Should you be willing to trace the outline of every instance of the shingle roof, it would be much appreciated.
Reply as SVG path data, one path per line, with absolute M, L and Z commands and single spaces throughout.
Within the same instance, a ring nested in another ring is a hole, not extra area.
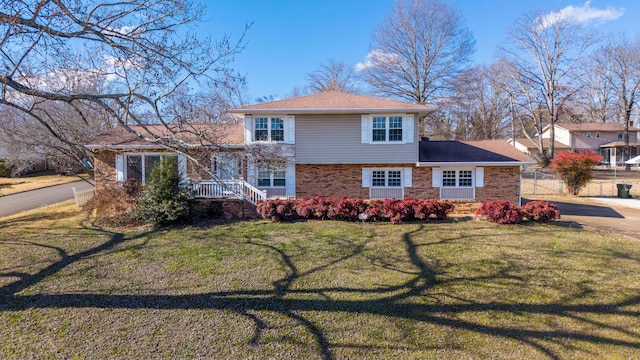
M 230 111 L 234 113 L 254 114 L 259 113 L 282 113 L 293 114 L 316 113 L 355 113 L 378 112 L 416 112 L 425 114 L 434 111 L 435 108 L 425 105 L 359 95 L 337 91 L 329 91 L 311 95 L 239 107 L 235 108 Z
M 479 141 L 421 141 L 419 144 L 419 163 L 486 163 L 510 165 L 517 163 L 534 164 L 534 160 L 514 147 L 505 140 L 483 140 Z
M 529 149 L 537 149 L 537 143 L 528 139 L 529 138 L 516 138 L 515 141 L 525 146 Z M 568 145 L 555 141 L 554 144 L 555 149 L 570 149 L 572 148 Z M 542 138 L 543 146 L 544 148 L 548 148 L 550 144 L 550 139 L 546 138 Z
M 243 124 L 219 124 L 211 125 L 200 124 L 196 125 L 145 125 L 148 131 L 139 125 L 130 126 L 133 130 L 146 136 L 149 140 L 142 139 L 134 133 L 128 131 L 125 127 L 119 126 L 106 131 L 90 140 L 85 146 L 91 149 L 96 148 L 125 148 L 129 147 L 134 148 L 153 146 L 154 143 L 152 134 L 159 137 L 168 137 L 187 142 L 192 145 L 240 145 L 244 143 L 244 128 Z
M 561 127 L 570 131 L 613 131 L 624 131 L 624 123 L 558 123 L 557 126 Z M 632 126 L 630 126 L 629 129 L 631 131 L 640 131 L 640 129 Z
M 602 148 L 617 147 L 623 147 L 625 146 L 625 142 L 623 141 L 616 141 L 605 144 L 599 146 Z M 640 145 L 638 143 L 631 140 L 630 139 L 629 146 L 634 147 L 639 147 Z

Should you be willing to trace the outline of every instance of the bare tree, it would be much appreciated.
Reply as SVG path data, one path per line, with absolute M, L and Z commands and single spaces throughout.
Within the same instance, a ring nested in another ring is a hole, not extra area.
M 391 13 L 386 16 L 374 33 L 369 58 L 366 63 L 357 66 L 362 72 L 364 81 L 368 83 L 378 95 L 404 99 L 423 104 L 432 99 L 440 96 L 450 90 L 450 81 L 466 68 L 474 49 L 475 42 L 470 32 L 466 27 L 458 11 L 442 0 L 397 0 Z
M 452 99 L 456 99 L 454 107 L 459 119 L 456 123 L 456 129 L 457 137 L 480 140 L 485 139 L 500 139 L 505 137 L 510 124 L 510 100 L 508 92 L 503 91 L 504 70 L 498 62 L 487 66 L 477 66 L 461 74 L 454 83 L 455 92 Z M 459 131 L 464 129 L 464 134 Z
M 612 77 L 612 69 L 609 67 L 606 53 L 603 48 L 595 51 L 592 56 L 586 57 L 581 64 L 586 70 L 579 80 L 579 90 L 577 94 L 577 102 L 584 122 L 601 122 L 603 123 L 615 121 L 616 113 L 614 108 L 615 96 L 613 87 L 610 80 Z
M 623 160 L 628 160 L 630 155 L 629 142 L 629 129 L 632 118 L 637 110 L 637 101 L 640 94 L 640 38 L 632 43 L 622 38 L 617 44 L 613 44 L 603 48 L 600 55 L 602 67 L 609 70 L 605 72 L 608 84 L 612 87 L 616 113 L 624 124 L 625 131 L 623 137 L 624 141 Z M 630 170 L 630 165 L 626 163 L 626 170 Z
M 319 69 L 312 71 L 307 74 L 307 86 L 313 94 L 328 91 L 339 91 L 353 93 L 358 91 L 357 85 L 355 79 L 355 74 L 353 66 L 349 66 L 342 61 L 332 60 L 320 65 Z
M 573 19 L 560 17 L 553 13 L 545 15 L 537 11 L 532 11 L 521 17 L 518 21 L 509 31 L 509 42 L 500 48 L 501 55 L 510 65 L 510 73 L 519 84 L 521 91 L 521 98 L 526 101 L 526 106 L 533 115 L 536 110 L 544 110 L 547 114 L 550 130 L 550 142 L 548 155 L 542 154 L 552 159 L 555 151 L 554 146 L 555 135 L 554 126 L 558 120 L 563 106 L 575 90 L 569 86 L 578 76 L 576 66 L 577 62 L 594 42 L 594 37 L 585 30 L 584 26 Z
M 200 38 L 188 32 L 190 24 L 195 24 L 203 13 L 203 6 L 187 0 L 134 0 L 123 2 L 91 1 L 30 0 L 5 1 L 0 13 L 0 107 L 15 114 L 13 120 L 22 118 L 38 124 L 41 130 L 65 146 L 70 155 L 78 160 L 87 156 L 81 140 L 88 140 L 89 134 L 83 135 L 78 139 L 65 130 L 75 124 L 88 125 L 96 112 L 108 117 L 105 126 L 121 125 L 145 139 L 166 148 L 182 152 L 186 146 L 183 142 L 146 131 L 146 124 L 162 124 L 181 123 L 172 109 L 176 107 L 176 99 L 198 85 L 197 81 L 207 80 L 219 86 L 232 86 L 239 77 L 228 65 L 242 48 L 242 36 L 235 42 L 226 36 L 215 41 L 208 38 Z M 70 77 L 96 82 L 102 86 L 66 86 Z M 73 113 L 76 120 L 72 121 L 64 114 Z M 192 119 L 191 114 L 182 113 L 183 118 Z M 142 125 L 133 129 L 134 124 Z

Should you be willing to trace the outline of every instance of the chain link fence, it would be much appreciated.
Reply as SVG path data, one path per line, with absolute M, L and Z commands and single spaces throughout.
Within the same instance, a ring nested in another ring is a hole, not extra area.
M 522 180 L 521 187 L 523 196 L 530 195 L 557 195 L 568 194 L 568 190 L 562 181 L 552 174 L 528 170 L 522 171 Z M 631 184 L 632 186 L 630 193 L 633 196 L 640 196 L 640 179 L 626 179 L 621 177 L 616 179 L 598 180 L 593 180 L 584 188 L 580 191 L 579 196 L 595 197 L 600 196 L 617 196 L 617 184 Z

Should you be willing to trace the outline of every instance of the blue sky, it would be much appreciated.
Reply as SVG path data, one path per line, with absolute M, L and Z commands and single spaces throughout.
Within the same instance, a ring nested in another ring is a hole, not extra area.
M 237 56 L 234 68 L 248 77 L 248 99 L 252 102 L 256 97 L 268 95 L 284 96 L 291 92 L 295 86 L 305 86 L 306 74 L 330 59 L 340 60 L 353 65 L 364 61 L 370 50 L 371 36 L 375 28 L 392 8 L 393 0 L 231 0 L 213 1 L 209 0 L 206 21 L 200 25 L 199 31 L 217 36 L 227 34 L 238 37 L 246 23 L 254 23 L 246 37 L 247 42 L 245 50 Z M 476 40 L 475 64 L 492 62 L 497 46 L 506 39 L 506 31 L 522 14 L 533 9 L 540 10 L 546 13 L 571 14 L 590 21 L 586 23 L 599 33 L 624 33 L 633 38 L 640 34 L 640 0 L 600 0 L 584 1 L 562 0 L 449 0 L 450 4 L 459 9 L 466 24 Z

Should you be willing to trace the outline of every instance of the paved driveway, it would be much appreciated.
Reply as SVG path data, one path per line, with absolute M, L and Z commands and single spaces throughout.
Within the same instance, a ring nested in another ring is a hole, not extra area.
M 607 232 L 620 234 L 640 240 L 640 209 L 635 207 L 635 203 L 626 205 L 624 202 L 607 201 L 607 199 L 599 199 L 595 200 L 587 198 L 577 197 L 549 196 L 539 196 L 534 199 L 546 200 L 555 203 L 558 207 L 561 213 L 561 221 L 568 225 L 600 230 Z
M 20 193 L 0 197 L 0 217 L 2 217 L 43 206 L 52 204 L 71 199 L 73 198 L 73 193 L 72 189 L 74 186 L 78 190 L 91 189 L 93 185 L 85 181 L 78 181 L 69 183 Z

